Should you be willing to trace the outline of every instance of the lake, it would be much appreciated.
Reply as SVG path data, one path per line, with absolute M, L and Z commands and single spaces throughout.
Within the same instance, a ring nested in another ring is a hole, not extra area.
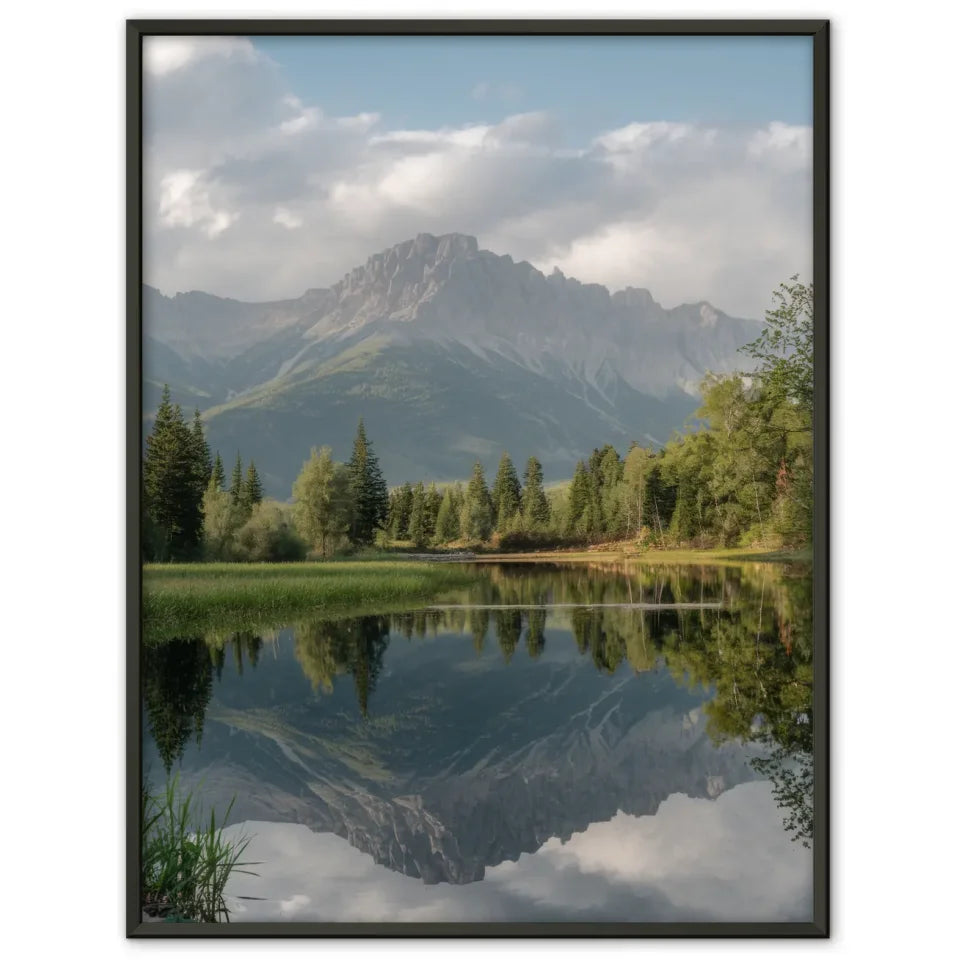
M 233 798 L 229 834 L 252 838 L 244 858 L 257 861 L 256 876 L 234 875 L 227 888 L 232 921 L 275 920 L 308 921 L 804 921 L 812 919 L 812 608 L 809 568 L 774 565 L 662 566 L 632 562 L 608 564 L 501 563 L 477 565 L 478 583 L 408 613 L 344 618 L 305 617 L 262 632 L 180 637 L 144 650 L 144 772 L 151 784 L 162 785 L 169 770 L 222 812 Z

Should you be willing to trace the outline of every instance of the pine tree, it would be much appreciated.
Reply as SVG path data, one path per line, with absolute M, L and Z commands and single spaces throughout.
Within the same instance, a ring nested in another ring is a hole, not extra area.
M 410 483 L 406 482 L 400 488 L 396 488 L 389 494 L 388 519 L 388 529 L 393 540 L 401 540 L 405 537 L 409 524 L 413 493 Z
M 521 488 L 515 468 L 508 453 L 504 452 L 501 457 L 492 492 L 492 501 L 494 512 L 494 524 L 501 533 L 506 531 L 507 526 L 519 509 Z
M 349 466 L 350 482 L 353 504 L 351 534 L 352 542 L 359 544 L 372 544 L 376 530 L 383 528 L 388 516 L 389 499 L 386 486 L 376 457 L 366 435 L 362 417 L 359 422 Z
M 225 482 L 225 473 L 223 463 L 219 451 L 218 451 L 215 458 L 211 472 L 210 486 L 216 491 L 220 491 L 224 490 Z
M 569 490 L 568 501 L 567 532 L 575 531 L 584 532 L 583 525 L 584 516 L 587 511 L 591 501 L 591 486 L 589 476 L 585 465 L 582 460 L 577 462 L 572 482 Z
M 459 515 L 461 506 L 457 501 L 455 487 L 447 487 L 442 497 L 437 517 L 435 538 L 438 544 L 448 543 L 458 538 L 460 531 Z
M 199 409 L 195 408 L 191 435 L 193 451 L 194 469 L 194 481 L 197 498 L 201 501 L 209 482 L 212 472 L 210 449 L 204 435 L 203 424 Z
M 468 485 L 461 513 L 461 533 L 465 539 L 483 541 L 488 539 L 493 529 L 493 507 L 490 494 L 487 488 L 482 464 L 478 461 L 474 466 L 471 478 Z
M 425 495 L 425 504 L 424 509 L 425 513 L 428 541 L 435 539 L 440 506 L 442 502 L 442 495 L 437 488 L 436 483 L 431 483 L 427 489 Z
M 426 494 L 421 481 L 412 490 L 412 503 L 409 522 L 406 537 L 417 547 L 423 547 L 429 542 L 429 533 L 426 510 Z
M 252 511 L 253 507 L 263 501 L 263 493 L 262 484 L 254 463 L 252 459 L 247 470 L 241 490 L 240 499 L 241 506 L 248 512 Z
M 234 504 L 240 504 L 243 490 L 243 474 L 242 463 L 239 451 L 238 452 L 232 474 L 230 490 L 231 497 Z
M 185 424 L 180 406 L 171 404 L 169 387 L 165 386 L 152 431 L 147 438 L 143 469 L 144 518 L 147 524 L 146 551 L 156 559 L 187 558 L 196 551 L 200 542 L 202 517 L 201 508 L 203 491 L 196 488 L 196 444 L 190 428 Z
M 524 521 L 527 526 L 532 528 L 545 526 L 550 520 L 550 510 L 549 503 L 543 488 L 543 475 L 541 463 L 532 455 L 527 462 L 524 479 L 524 485 L 521 498 L 521 509 Z

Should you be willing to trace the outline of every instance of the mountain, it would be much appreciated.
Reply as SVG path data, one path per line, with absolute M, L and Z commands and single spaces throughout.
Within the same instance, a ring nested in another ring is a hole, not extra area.
M 732 318 L 704 301 L 665 309 L 645 289 L 629 288 L 615 293 L 553 272 L 548 276 L 526 263 L 480 249 L 472 236 L 423 234 L 373 256 L 329 289 L 313 289 L 296 299 L 254 305 L 195 292 L 168 297 L 146 286 L 143 299 L 144 410 L 149 417 L 165 382 L 183 405 L 203 410 L 212 444 L 229 460 L 237 449 L 257 461 L 269 492 L 284 498 L 311 446 L 329 444 L 338 458 L 346 458 L 358 418 L 363 415 L 389 484 L 427 477 L 440 480 L 464 478 L 477 457 L 491 470 L 505 448 L 521 463 L 532 453 L 542 461 L 547 480 L 570 476 L 575 461 L 608 441 L 623 449 L 633 440 L 661 444 L 697 409 L 697 385 L 707 371 L 730 372 L 747 364 L 739 349 L 760 333 L 757 321 Z
M 179 769 L 183 786 L 203 785 L 204 800 L 222 810 L 233 799 L 230 821 L 259 820 L 304 823 L 316 832 L 337 834 L 387 868 L 428 882 L 469 883 L 482 879 L 487 868 L 537 850 L 550 838 L 568 839 L 593 823 L 608 821 L 620 811 L 634 815 L 652 814 L 671 793 L 712 799 L 736 784 L 758 778 L 749 761 L 759 750 L 734 742 L 716 745 L 707 731 L 707 690 L 687 688 L 662 667 L 636 674 L 626 666 L 610 676 L 579 655 L 567 631 L 548 627 L 542 661 L 518 653 L 507 666 L 496 649 L 477 658 L 467 637 L 449 634 L 390 644 L 367 720 L 359 720 L 351 678 L 337 678 L 331 692 L 313 696 L 290 649 L 291 637 L 283 630 L 274 653 L 242 676 L 226 668 L 210 705 L 202 738 L 188 746 Z

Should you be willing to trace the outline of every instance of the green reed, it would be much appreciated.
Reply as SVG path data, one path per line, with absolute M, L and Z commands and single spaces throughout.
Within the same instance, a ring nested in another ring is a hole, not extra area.
M 255 864 L 239 860 L 250 841 L 244 837 L 232 842 L 223 836 L 223 824 L 229 817 L 233 801 L 229 805 L 219 825 L 213 808 L 207 820 L 193 792 L 180 793 L 176 775 L 161 794 L 153 795 L 146 786 L 142 792 L 141 848 L 142 895 L 145 912 L 173 921 L 211 922 L 229 921 L 229 913 L 223 895 L 227 881 L 233 872 L 256 874 L 244 868 Z

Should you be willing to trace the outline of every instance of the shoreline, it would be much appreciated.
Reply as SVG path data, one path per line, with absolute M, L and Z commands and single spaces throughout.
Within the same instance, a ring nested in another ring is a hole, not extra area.
M 645 563 L 653 565 L 665 564 L 714 565 L 752 563 L 787 563 L 810 564 L 813 556 L 809 549 L 792 551 L 786 550 L 771 550 L 765 551 L 748 548 L 727 548 L 707 550 L 680 549 L 676 550 L 653 550 L 643 552 L 611 549 L 565 551 L 561 550 L 514 553 L 479 553 L 469 560 L 461 561 L 478 563 L 515 562 L 557 562 L 580 563 L 588 561 Z

